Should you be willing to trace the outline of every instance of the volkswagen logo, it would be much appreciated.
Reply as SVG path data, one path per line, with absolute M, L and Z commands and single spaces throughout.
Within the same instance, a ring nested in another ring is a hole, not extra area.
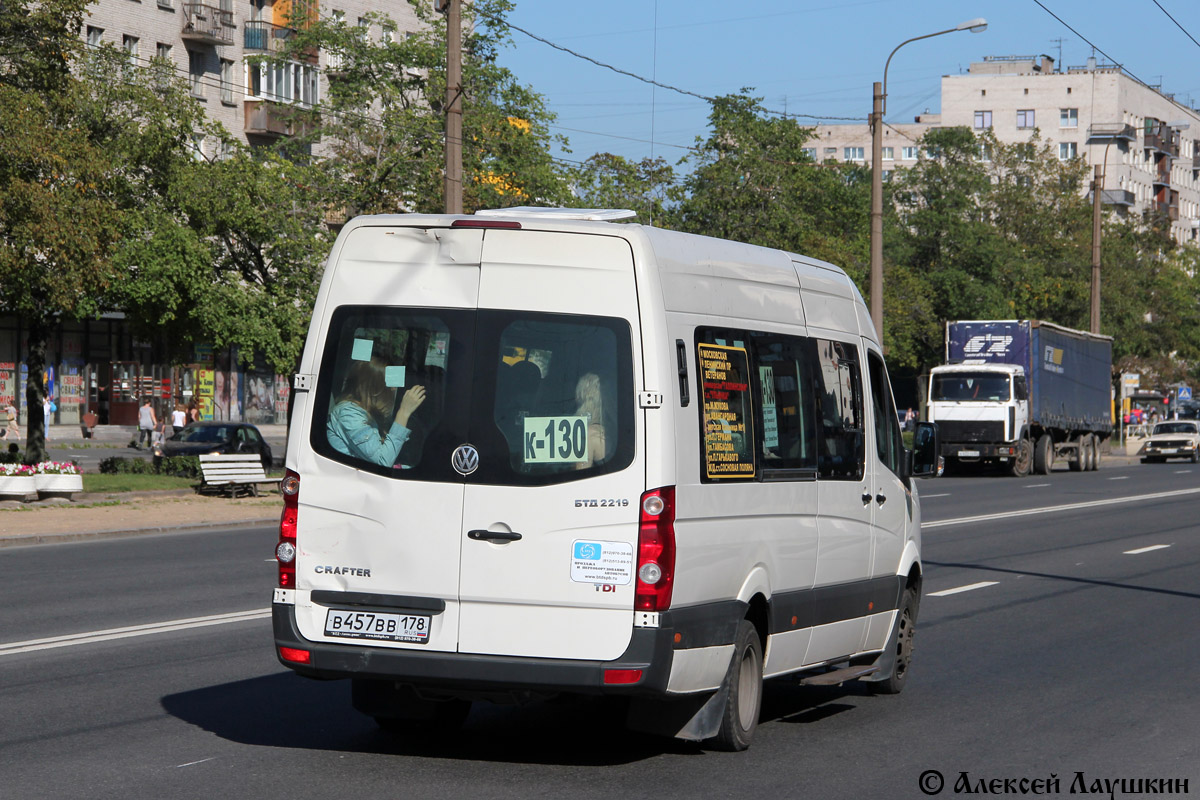
M 465 476 L 474 472 L 479 467 L 479 453 L 472 445 L 464 444 L 455 449 L 452 455 L 452 466 L 458 473 Z

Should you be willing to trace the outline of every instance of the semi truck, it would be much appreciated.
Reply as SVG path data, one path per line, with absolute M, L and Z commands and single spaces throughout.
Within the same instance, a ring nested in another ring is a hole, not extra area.
M 938 424 L 942 451 L 948 469 L 971 463 L 997 463 L 1018 478 L 1032 473 L 1049 474 L 1057 459 L 1064 459 L 1072 471 L 1093 470 L 1100 466 L 1100 445 L 1112 433 L 1112 338 L 1036 320 L 947 321 L 945 331 L 945 364 L 931 369 L 928 391 L 927 419 Z

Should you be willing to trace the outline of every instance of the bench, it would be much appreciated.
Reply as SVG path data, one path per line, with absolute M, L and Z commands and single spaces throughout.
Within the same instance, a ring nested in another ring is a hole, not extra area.
M 258 497 L 257 485 L 261 483 L 278 484 L 278 479 L 266 477 L 260 456 L 256 453 L 226 455 L 216 454 L 199 456 L 202 478 L 201 491 L 207 488 L 228 489 L 231 497 L 244 490 Z

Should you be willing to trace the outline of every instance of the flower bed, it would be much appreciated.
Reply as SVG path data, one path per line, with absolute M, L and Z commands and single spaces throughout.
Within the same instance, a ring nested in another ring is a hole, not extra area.
M 26 501 L 34 497 L 41 499 L 49 497 L 64 497 L 68 499 L 83 489 L 82 478 L 77 465 L 69 462 L 58 462 L 46 461 L 33 466 L 21 464 L 0 464 L 0 500 L 19 500 Z
M 82 477 L 76 464 L 69 462 L 60 462 L 46 461 L 40 463 L 36 466 L 37 472 L 35 479 L 39 499 L 44 499 L 50 497 L 63 497 L 70 499 L 73 494 L 83 492 Z
M 0 500 L 19 500 L 24 501 L 36 493 L 36 468 L 22 464 L 0 464 Z

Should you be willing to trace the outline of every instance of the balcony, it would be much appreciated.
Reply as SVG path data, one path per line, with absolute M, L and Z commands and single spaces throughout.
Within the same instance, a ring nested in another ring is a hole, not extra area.
M 182 39 L 196 43 L 220 46 L 233 45 L 235 28 L 233 12 L 217 6 L 201 3 L 183 3 L 183 28 L 181 32 Z
M 1167 218 L 1174 221 L 1179 220 L 1179 209 L 1178 205 L 1173 205 L 1163 202 L 1157 202 L 1153 205 L 1156 216 Z
M 244 104 L 244 130 L 246 134 L 277 138 L 285 136 L 305 135 L 311 131 L 307 124 L 292 120 L 292 114 L 299 108 L 286 104 L 260 100 L 254 101 L 246 100 Z
M 1110 190 L 1106 189 L 1101 192 L 1101 201 L 1103 205 L 1120 207 L 1126 209 L 1132 208 L 1135 204 L 1135 197 L 1132 191 L 1117 189 Z M 1092 195 L 1089 191 L 1088 198 L 1089 204 L 1092 200 Z
M 1154 127 L 1147 127 L 1144 136 L 1144 147 L 1148 150 L 1154 150 L 1162 154 L 1178 158 L 1179 153 L 1181 136 L 1179 132 L 1165 125 Z
M 259 20 L 249 20 L 244 23 L 244 46 L 245 50 L 251 50 L 275 53 L 283 50 L 287 40 L 295 35 L 294 29 Z
M 1122 140 L 1128 142 L 1136 142 L 1136 132 L 1132 125 L 1120 123 L 1096 123 L 1088 126 L 1088 141 Z

